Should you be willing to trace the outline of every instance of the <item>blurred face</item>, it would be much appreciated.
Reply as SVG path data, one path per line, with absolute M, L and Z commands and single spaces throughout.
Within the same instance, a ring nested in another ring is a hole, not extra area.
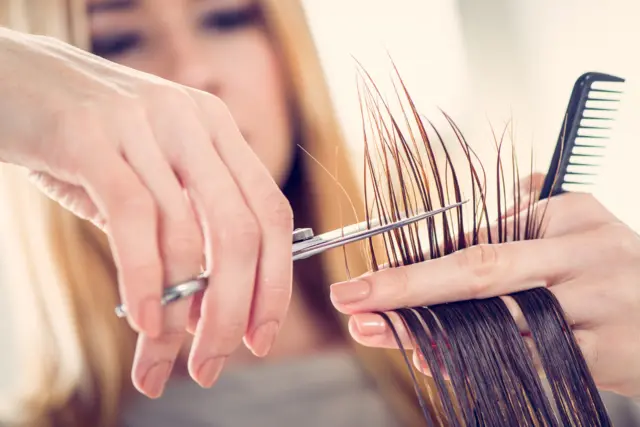
M 228 106 L 245 138 L 279 184 L 284 182 L 293 153 L 292 131 L 285 87 L 279 61 L 270 39 L 263 25 L 260 11 L 254 1 L 248 0 L 87 0 L 93 52 L 110 60 L 189 86 L 209 92 L 221 98 Z

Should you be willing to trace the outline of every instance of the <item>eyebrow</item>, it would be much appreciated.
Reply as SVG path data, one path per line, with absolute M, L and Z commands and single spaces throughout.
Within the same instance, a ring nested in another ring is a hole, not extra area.
M 138 4 L 138 0 L 108 0 L 95 3 L 87 5 L 87 10 L 88 14 L 92 14 L 100 12 L 118 11 L 135 8 Z

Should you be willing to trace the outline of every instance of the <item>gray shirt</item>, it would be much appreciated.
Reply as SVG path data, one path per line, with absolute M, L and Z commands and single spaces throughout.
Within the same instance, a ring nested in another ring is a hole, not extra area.
M 389 409 L 376 390 L 370 378 L 365 375 L 354 357 L 345 353 L 333 353 L 301 359 L 286 363 L 257 365 L 231 370 L 224 370 L 217 384 L 211 389 L 202 389 L 189 378 L 174 378 L 170 380 L 162 397 L 157 400 L 149 400 L 137 394 L 123 414 L 123 427 L 226 427 L 249 426 L 274 427 L 293 426 L 316 427 L 381 427 L 400 426 L 399 422 L 394 420 Z M 615 427 L 640 426 L 640 407 L 627 399 L 608 393 L 602 395 Z
M 322 427 L 352 427 L 357 426 L 380 427 L 398 426 L 385 402 L 381 398 L 370 379 L 364 373 L 353 356 L 345 353 L 333 353 L 301 359 L 285 363 L 257 365 L 229 370 L 224 370 L 216 385 L 210 389 L 202 389 L 189 378 L 171 378 L 162 397 L 156 400 L 138 397 L 131 401 L 123 416 L 123 426 L 130 427 L 227 427 L 250 426 L 278 427 L 289 426 Z

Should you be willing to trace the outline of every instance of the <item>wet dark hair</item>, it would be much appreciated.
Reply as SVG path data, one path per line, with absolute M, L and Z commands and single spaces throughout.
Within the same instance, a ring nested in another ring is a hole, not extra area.
M 510 295 L 521 309 L 530 331 L 530 336 L 553 393 L 547 394 L 524 338 L 503 300 L 496 297 L 393 310 L 409 333 L 414 347 L 430 370 L 436 389 L 425 392 L 406 355 L 405 360 L 410 370 L 427 425 L 476 426 L 606 426 L 611 424 L 591 375 L 559 303 L 547 288 L 540 287 Z M 396 93 L 401 113 L 395 114 L 366 71 L 360 67 L 359 90 L 364 138 L 365 203 L 367 220 L 374 216 L 388 222 L 424 210 L 430 210 L 468 199 L 467 207 L 389 233 L 366 243 L 366 255 L 373 272 L 383 263 L 392 268 L 441 257 L 477 244 L 542 238 L 544 234 L 542 227 L 545 210 L 537 202 L 538 195 L 534 189 L 518 190 L 520 176 L 514 145 L 504 143 L 510 126 L 506 125 L 500 135 L 493 133 L 497 154 L 495 163 L 486 169 L 452 118 L 442 112 L 451 140 L 427 118 L 420 115 L 396 68 Z M 497 223 L 492 223 L 488 181 L 495 177 Z M 379 313 L 391 329 L 401 350 L 405 350 L 389 313 Z M 464 165 L 455 164 L 453 150 L 461 150 Z M 504 214 L 508 204 L 518 207 L 509 219 Z M 512 172 L 506 173 L 505 152 L 508 148 Z M 516 189 L 512 197 L 506 197 L 509 185 Z M 462 195 L 465 187 L 471 188 L 468 198 Z

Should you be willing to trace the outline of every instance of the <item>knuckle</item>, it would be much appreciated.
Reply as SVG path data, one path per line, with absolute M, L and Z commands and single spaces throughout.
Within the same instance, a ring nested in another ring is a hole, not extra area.
M 469 286 L 470 298 L 479 298 L 485 295 L 487 289 L 490 285 L 499 264 L 499 260 L 498 253 L 495 246 L 490 244 L 480 244 L 460 251 L 458 258 L 458 267 L 461 269 L 470 273 L 472 279 Z
M 141 102 L 139 98 L 132 96 L 123 97 L 114 102 L 112 109 L 121 123 L 125 123 L 131 126 L 138 126 L 142 123 L 146 122 L 147 118 L 147 110 Z
M 111 198 L 113 202 L 113 209 L 117 212 L 111 212 L 112 217 L 118 215 L 123 217 L 130 216 L 134 216 L 150 218 L 156 214 L 156 205 L 151 195 L 142 189 L 131 188 L 130 183 L 124 182 L 120 185 L 114 185 L 111 190 Z
M 293 211 L 287 198 L 276 188 L 268 190 L 268 191 L 264 200 L 265 208 L 264 220 L 269 227 L 291 232 L 293 228 Z
M 230 115 L 229 109 L 225 102 L 220 98 L 214 95 L 209 94 L 205 94 L 199 98 L 199 103 L 207 112 L 215 117 L 224 117 Z
M 206 117 L 205 124 L 208 130 L 212 135 L 216 135 L 219 123 L 226 121 L 236 123 L 227 105 L 223 100 L 216 96 L 206 93 L 203 94 L 197 93 L 194 97 L 204 117 Z
M 185 111 L 193 111 L 195 106 L 193 98 L 191 97 L 186 89 L 178 85 L 162 83 L 164 84 L 153 84 L 148 87 L 146 91 L 148 101 L 155 106 L 162 106 L 167 109 L 168 109 L 171 114 L 177 114 L 181 115 L 185 113 Z
M 256 220 L 249 214 L 236 214 L 233 216 L 225 216 L 229 219 L 214 222 L 221 225 L 213 232 L 212 240 L 214 243 L 214 248 L 218 253 L 230 251 L 242 257 L 255 255 L 258 251 L 260 243 L 261 235 L 260 229 Z

